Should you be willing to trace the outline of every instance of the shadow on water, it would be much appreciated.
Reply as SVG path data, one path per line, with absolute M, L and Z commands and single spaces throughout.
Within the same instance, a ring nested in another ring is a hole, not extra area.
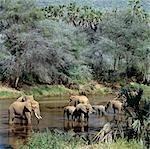
M 27 137 L 31 136 L 32 132 L 42 132 L 46 130 L 47 128 L 50 129 L 56 128 L 63 131 L 67 132 L 68 131 L 72 131 L 75 133 L 91 133 L 99 131 L 99 130 L 106 122 L 111 121 L 115 121 L 113 120 L 119 117 L 114 118 L 113 116 L 108 116 L 100 117 L 97 115 L 91 114 L 88 123 L 86 122 L 82 122 L 84 123 L 78 122 L 68 121 L 66 117 L 64 120 L 63 113 L 63 107 L 67 105 L 67 99 L 63 99 L 59 97 L 55 98 L 52 97 L 48 98 L 39 99 L 39 101 L 41 109 L 41 114 L 43 118 L 38 125 L 37 121 L 35 117 L 33 117 L 32 122 L 32 126 L 28 126 L 16 124 L 12 126 L 8 126 L 8 108 L 10 105 L 15 99 L 13 100 L 0 100 L 0 118 L 1 116 L 0 123 L 0 149 L 18 149 L 18 146 L 27 142 Z M 112 94 L 111 96 L 93 96 L 89 98 L 92 105 L 97 104 L 104 104 L 109 100 L 113 98 Z
M 88 132 L 88 127 L 89 129 L 88 124 L 87 122 L 80 122 L 68 121 L 64 121 L 64 131 L 70 131 L 71 130 L 75 132 L 75 133 L 84 132 Z

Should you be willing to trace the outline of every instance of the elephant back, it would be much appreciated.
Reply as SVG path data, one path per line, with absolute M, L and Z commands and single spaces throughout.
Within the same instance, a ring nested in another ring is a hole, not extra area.
M 69 103 L 73 103 L 74 105 L 75 106 L 76 106 L 81 103 L 84 104 L 88 104 L 89 103 L 89 99 L 85 96 L 81 95 L 83 96 L 74 95 L 76 96 L 71 95 L 73 96 L 70 96 L 69 101 Z
M 76 108 L 77 111 L 81 110 L 82 112 L 87 113 L 91 113 L 92 111 L 93 110 L 91 105 L 89 104 L 83 104 L 81 103 L 77 105 Z
M 27 100 L 26 96 L 20 96 L 19 99 L 18 97 L 16 101 L 21 102 L 23 102 Z
M 118 100 L 112 100 L 111 102 L 113 105 L 122 106 L 122 102 L 121 102 Z
M 26 99 L 30 101 L 33 101 L 34 99 L 33 95 L 26 95 Z
M 85 96 L 79 96 L 78 99 L 79 103 L 86 104 L 90 103 L 89 102 L 89 99 Z
M 66 112 L 73 113 L 76 108 L 73 106 L 67 106 L 65 107 L 64 108 L 64 112 Z

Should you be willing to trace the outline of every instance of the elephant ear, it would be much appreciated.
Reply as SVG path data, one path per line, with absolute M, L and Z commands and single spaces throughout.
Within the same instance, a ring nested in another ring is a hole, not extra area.
M 33 110 L 38 107 L 39 107 L 39 103 L 37 101 L 33 100 L 31 102 L 31 106 Z
M 70 102 L 74 100 L 75 98 L 75 96 L 71 95 L 73 96 L 70 96 L 69 100 Z
M 77 95 L 74 95 L 70 96 L 70 98 L 71 101 L 78 100 L 79 100 L 79 97 Z
M 87 110 L 90 112 L 92 112 L 93 109 L 91 105 L 89 104 L 87 104 Z
M 24 107 L 24 112 L 31 112 L 32 110 L 32 106 L 30 102 L 26 102 L 25 106 Z

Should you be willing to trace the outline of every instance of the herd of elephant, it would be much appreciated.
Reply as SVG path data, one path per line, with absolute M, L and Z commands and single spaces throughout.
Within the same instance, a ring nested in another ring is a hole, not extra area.
M 105 115 L 108 111 L 109 107 L 111 107 L 114 111 L 114 113 L 116 113 L 116 109 L 120 114 L 123 106 L 122 104 L 123 103 L 118 100 L 114 99 L 109 101 L 106 105 L 107 106 L 101 105 L 91 105 L 88 98 L 85 96 L 81 95 L 81 96 L 76 95 L 74 96 L 70 96 L 68 105 L 65 107 L 64 108 L 64 118 L 66 115 L 69 121 L 70 118 L 75 121 L 81 121 L 88 120 L 90 113 L 96 113 L 100 115 Z M 34 98 L 31 94 L 30 96 L 25 95 L 20 97 L 15 101 L 11 104 L 8 110 L 9 120 L 9 124 L 13 124 L 16 123 L 16 119 L 19 119 L 20 123 L 26 124 L 30 125 L 31 123 L 33 112 L 38 121 L 43 118 L 41 117 L 40 113 L 40 109 L 39 104 Z
M 121 112 L 123 108 L 123 103 L 120 101 L 115 99 L 111 100 L 105 105 L 91 105 L 88 98 L 87 97 L 82 95 L 83 96 L 79 96 L 78 95 L 74 96 L 70 96 L 69 103 L 69 105 L 64 108 L 64 118 L 66 115 L 69 121 L 70 117 L 71 117 L 72 120 L 77 121 L 75 120 L 80 121 L 88 120 L 86 121 L 88 121 L 89 116 L 91 113 L 95 113 L 102 116 L 107 114 L 108 113 L 108 109 L 110 108 L 112 109 L 114 114 L 118 111 L 118 113 L 122 113 Z

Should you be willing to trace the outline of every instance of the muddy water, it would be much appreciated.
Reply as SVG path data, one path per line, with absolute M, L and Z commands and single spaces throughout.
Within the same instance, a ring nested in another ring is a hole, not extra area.
M 38 125 L 37 121 L 33 116 L 32 125 L 33 126 L 22 126 L 17 124 L 12 127 L 11 128 L 8 124 L 8 109 L 9 105 L 16 99 L 8 100 L 0 100 L 0 149 L 11 148 L 17 149 L 20 144 L 26 143 L 27 139 L 32 133 L 34 130 L 34 132 L 45 131 L 47 128 L 50 129 L 56 128 L 64 131 L 68 131 L 71 130 L 77 133 L 81 132 L 84 133 L 97 131 L 108 121 L 110 121 L 108 117 L 97 117 L 99 116 L 93 114 L 91 115 L 90 116 L 88 124 L 86 123 L 82 124 L 78 122 L 67 121 L 67 119 L 63 117 L 63 107 L 67 105 L 67 98 L 63 97 L 51 97 L 47 98 L 35 99 L 39 101 L 41 110 L 41 114 L 43 118 Z M 105 96 L 93 96 L 89 97 L 91 105 L 98 104 L 104 104 L 109 100 L 113 98 L 115 96 L 109 95 Z

